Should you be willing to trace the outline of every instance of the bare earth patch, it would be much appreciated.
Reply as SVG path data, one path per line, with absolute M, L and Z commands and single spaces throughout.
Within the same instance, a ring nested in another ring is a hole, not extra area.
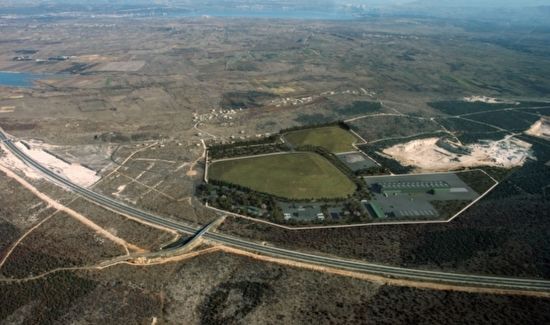
M 145 61 L 121 61 L 117 62 L 111 62 L 103 64 L 94 70 L 99 71 L 100 71 L 107 72 L 105 71 L 118 72 L 134 72 L 139 70 L 145 65 Z
M 517 102 L 510 102 L 490 97 L 484 96 L 467 96 L 469 97 L 464 97 L 463 100 L 467 102 L 480 102 L 494 104 L 500 103 L 504 103 L 517 104 Z
M 550 140 L 550 117 L 545 116 L 540 119 L 540 120 L 536 122 L 525 132 L 526 134 L 541 138 L 546 140 Z
M 15 106 L 1 106 L 0 109 L 0 113 L 10 113 L 14 112 L 15 108 Z
M 415 140 L 390 147 L 383 150 L 384 154 L 398 161 L 405 166 L 412 166 L 416 167 L 418 171 L 445 171 L 469 167 L 490 166 L 509 168 L 520 166 L 524 164 L 527 158 L 531 157 L 531 144 L 510 136 L 497 141 L 491 141 L 487 140 L 474 144 L 463 146 L 458 145 L 455 147 L 461 149 L 463 153 L 452 152 L 440 146 L 440 138 L 430 138 Z
M 59 158 L 45 151 L 41 147 L 30 146 L 30 149 L 21 143 L 15 144 L 24 152 L 38 162 L 75 183 L 81 186 L 87 187 L 92 185 L 100 179 L 100 177 L 96 175 L 96 172 L 77 163 L 70 163 Z

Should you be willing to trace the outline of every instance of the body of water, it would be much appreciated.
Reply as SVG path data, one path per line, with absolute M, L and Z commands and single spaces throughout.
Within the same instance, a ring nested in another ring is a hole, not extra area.
M 21 87 L 25 88 L 32 87 L 34 81 L 39 80 L 44 78 L 44 76 L 39 74 L 30 73 L 22 72 L 18 72 L 0 71 L 0 86 L 11 87 Z

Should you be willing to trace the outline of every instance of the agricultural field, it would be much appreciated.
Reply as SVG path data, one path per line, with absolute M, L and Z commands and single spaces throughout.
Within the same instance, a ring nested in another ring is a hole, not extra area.
M 305 152 L 303 153 L 289 153 L 214 162 L 209 166 L 209 179 L 226 182 L 249 188 L 253 190 L 291 199 L 343 198 L 355 192 L 355 186 L 353 182 L 323 157 L 314 153 Z
M 354 151 L 355 149 L 352 144 L 356 143 L 359 139 L 349 132 L 338 126 L 327 126 L 325 127 L 306 129 L 288 132 L 283 135 L 286 140 L 296 147 L 305 146 L 320 146 L 334 153 Z

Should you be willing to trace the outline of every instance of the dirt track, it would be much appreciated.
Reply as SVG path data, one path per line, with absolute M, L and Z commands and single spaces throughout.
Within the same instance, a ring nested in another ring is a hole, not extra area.
M 97 233 L 107 239 L 112 241 L 117 244 L 122 246 L 130 254 L 130 250 L 138 252 L 143 252 L 143 249 L 132 244 L 119 237 L 116 236 L 93 222 L 89 219 L 74 210 L 63 205 L 40 191 L 35 187 L 6 167 L 0 164 L 0 171 L 4 172 L 9 177 L 16 181 L 50 206 L 58 210 L 66 213 Z

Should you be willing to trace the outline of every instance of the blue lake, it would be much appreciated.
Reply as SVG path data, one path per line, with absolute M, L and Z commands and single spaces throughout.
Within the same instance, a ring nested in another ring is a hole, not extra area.
M 36 74 L 32 73 L 0 71 L 0 86 L 11 87 L 23 87 L 25 88 L 32 87 L 34 81 L 44 78 L 44 75 Z

